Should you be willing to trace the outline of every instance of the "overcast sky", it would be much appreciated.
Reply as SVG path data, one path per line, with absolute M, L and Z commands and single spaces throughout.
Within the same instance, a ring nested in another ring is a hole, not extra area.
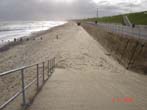
M 147 10 L 147 0 L 0 0 L 0 20 L 52 20 L 69 19 L 95 17 L 97 8 L 98 6 L 99 12 L 99 16 L 106 16 L 131 12 L 142 11 L 143 11 Z

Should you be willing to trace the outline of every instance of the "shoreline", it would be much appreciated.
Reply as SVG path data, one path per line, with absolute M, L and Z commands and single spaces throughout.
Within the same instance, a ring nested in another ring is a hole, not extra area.
M 63 31 L 66 30 L 67 30 L 70 24 L 69 23 L 65 23 L 65 24 L 58 26 L 56 26 L 48 30 L 38 33 L 32 34 L 34 35 L 30 37 L 31 39 L 27 41 L 24 41 L 20 43 L 19 42 L 8 49 L 2 52 L 0 52 L 0 73 L 11 70 L 12 69 L 19 68 L 28 65 L 43 61 L 48 60 L 55 56 L 57 56 L 58 52 L 57 54 L 58 46 L 59 48 L 58 42 L 60 42 L 62 34 L 66 33 Z M 17 71 L 16 73 L 4 76 L 5 77 L 0 77 L 0 86 L 1 90 L 0 95 L 1 99 L 0 101 L 0 105 L 4 103 L 4 101 L 8 100 L 12 95 L 16 93 L 16 91 L 20 89 L 19 86 L 21 85 L 20 74 L 19 75 Z M 35 74 L 33 74 L 34 69 L 29 70 L 28 68 L 27 73 L 26 75 L 25 73 L 25 82 L 28 83 L 35 78 Z M 16 105 L 21 101 L 16 100 Z M 59 39 L 56 39 L 56 35 L 59 35 Z M 32 39 L 35 38 L 35 40 Z
M 16 39 L 15 37 L 14 40 L 10 41 L 9 40 L 6 42 L 2 42 L 5 44 L 0 44 L 0 53 L 6 51 L 11 48 L 17 45 L 23 44 L 25 42 L 33 39 L 34 41 L 35 39 L 36 38 L 49 32 L 50 31 L 55 29 L 68 23 L 69 22 L 65 22 L 64 24 L 52 27 L 46 30 L 38 31 L 39 32 L 34 32 L 27 36 L 24 36 Z
M 24 36 L 25 40 L 21 41 L 19 40 L 15 42 L 11 42 L 8 44 L 7 44 L 0 48 L 0 67 L 3 62 L 4 64 L 4 61 L 2 57 L 5 56 L 6 53 L 6 56 L 9 56 L 9 53 L 11 57 L 11 53 L 13 53 L 13 50 L 23 52 L 25 54 L 27 54 L 27 49 L 30 49 L 26 47 L 28 46 L 32 48 L 34 48 L 39 47 L 39 43 L 40 45 L 43 41 L 44 42 L 45 37 L 49 37 L 47 35 L 50 34 L 48 35 L 52 34 L 51 35 L 53 34 L 53 36 L 50 36 L 50 38 L 46 38 L 52 40 L 54 36 L 55 39 L 57 37 L 55 36 L 59 33 L 55 31 L 59 29 L 59 28 L 63 28 L 70 23 L 68 23 L 68 22 L 62 25 L 56 26 L 45 31 L 40 31 L 42 32 L 35 33 L 30 36 L 29 37 L 29 39 L 27 39 L 28 37 L 25 37 Z M 9 69 L 5 69 L 3 70 L 2 66 L 0 72 L 6 71 L 9 70 Z M 14 55 L 15 54 L 19 56 L 22 56 L 18 54 L 20 53 L 15 53 L 14 51 Z M 9 68 L 12 69 L 16 69 L 14 68 L 17 67 L 16 68 L 19 66 L 17 66 Z M 23 49 L 24 47 L 25 49 L 24 51 Z M 37 62 L 32 62 L 35 63 Z M 22 49 L 20 49 L 21 47 Z M 21 58 L 20 60 L 22 60 Z M 24 66 L 23 64 L 22 66 Z

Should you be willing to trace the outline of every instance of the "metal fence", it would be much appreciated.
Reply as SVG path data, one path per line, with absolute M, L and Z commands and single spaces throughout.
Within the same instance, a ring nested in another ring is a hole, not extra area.
M 16 72 L 20 72 L 19 73 L 21 76 L 21 90 L 17 91 L 17 93 L 11 97 L 0 106 L 0 110 L 3 110 L 5 108 L 19 96 L 22 95 L 22 102 L 23 108 L 26 108 L 28 104 L 27 105 L 26 98 L 26 90 L 30 87 L 31 87 L 32 84 L 36 83 L 37 93 L 43 85 L 44 85 L 45 81 L 49 79 L 49 78 L 52 74 L 54 72 L 55 66 L 55 58 L 53 58 L 50 60 L 39 63 L 34 64 L 32 65 L 26 66 L 12 70 L 5 72 L 1 73 L 0 76 L 1 77 L 6 76 L 12 74 Z M 25 71 L 25 69 L 30 68 L 32 67 L 36 67 L 36 78 L 29 83 L 30 84 L 25 85 L 25 81 L 24 74 L 26 74 Z M 42 71 L 43 72 L 39 73 L 39 66 L 42 65 Z M 47 69 L 47 79 L 45 79 L 45 69 Z M 42 84 L 40 87 L 39 81 L 42 76 Z M 47 63 L 47 68 L 45 68 L 45 63 Z
M 109 38 L 105 37 L 101 39 L 99 41 L 103 43 L 103 45 L 109 49 L 111 54 L 112 55 L 122 64 L 128 69 L 133 68 L 137 69 L 142 71 L 143 70 L 146 59 L 144 56 L 145 56 L 146 48 L 147 30 L 145 27 L 138 27 L 132 28 L 134 27 L 125 26 L 117 24 L 104 23 L 100 23 L 96 24 L 96 23 L 89 22 L 87 23 L 99 29 L 103 29 L 107 32 L 113 33 L 121 36 L 116 36 L 114 35 L 110 36 L 111 40 Z M 127 39 L 130 37 L 136 38 L 134 39 Z M 103 41 L 101 40 L 103 39 Z
M 125 37 L 125 35 L 138 38 L 141 39 L 147 39 L 147 29 L 140 26 L 137 26 L 133 28 L 133 27 L 121 25 L 119 24 L 104 23 L 99 23 L 97 24 L 90 22 L 87 24 L 91 24 L 95 26 L 100 27 L 104 29 L 109 32 L 112 32 L 124 35 Z

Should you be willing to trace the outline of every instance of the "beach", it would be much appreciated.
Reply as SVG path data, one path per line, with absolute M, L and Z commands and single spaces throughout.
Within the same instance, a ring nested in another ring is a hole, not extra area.
M 146 106 L 147 98 L 147 84 L 146 82 L 147 78 L 142 75 L 127 70 L 109 55 L 109 53 L 103 48 L 99 42 L 98 42 L 91 36 L 80 26 L 73 22 L 69 22 L 61 26 L 56 27 L 49 30 L 45 33 L 41 35 L 35 37 L 35 40 L 31 39 L 13 47 L 6 51 L 0 53 L 0 71 L 2 72 L 19 67 L 32 64 L 43 61 L 48 60 L 53 57 L 56 57 L 56 69 L 54 74 L 37 97 L 34 102 L 30 109 L 31 110 L 49 110 L 47 109 L 56 110 L 67 110 L 71 109 L 76 110 L 90 110 L 88 109 L 96 110 L 99 108 L 105 110 L 112 110 L 117 109 L 124 110 L 145 110 Z M 7 77 L 7 80 L 0 78 L 0 84 L 1 91 L 0 93 L 1 101 L 0 103 L 8 97 L 15 93 L 17 85 L 22 84 L 18 80 L 18 76 L 12 75 L 11 77 Z M 134 102 L 128 105 L 123 103 L 115 104 L 112 102 L 112 98 L 120 98 L 130 97 L 134 99 Z M 30 80 L 34 77 L 33 73 L 26 75 L 26 79 Z
M 71 25 L 69 24 L 64 24 L 66 25 L 59 26 L 49 29 L 49 30 L 42 33 L 37 33 L 28 39 L 30 40 L 25 40 L 22 42 L 9 48 L 9 49 L 4 51 L 0 53 L 0 73 L 21 67 L 37 63 L 48 60 L 54 57 L 58 57 L 58 53 L 60 38 L 61 38 L 63 33 L 62 32 L 63 30 L 67 30 L 68 32 L 68 25 Z M 21 89 L 21 83 L 20 76 L 19 72 L 16 72 L 16 73 L 9 75 L 0 78 L 0 90 L 1 88 L 0 97 L 1 97 L 0 104 L 4 103 L 4 100 L 7 100 L 19 90 Z M 26 82 L 27 83 L 35 78 L 35 70 L 30 70 L 34 72 L 27 71 L 30 72 L 25 76 Z M 59 39 L 56 39 L 57 34 L 59 37 Z

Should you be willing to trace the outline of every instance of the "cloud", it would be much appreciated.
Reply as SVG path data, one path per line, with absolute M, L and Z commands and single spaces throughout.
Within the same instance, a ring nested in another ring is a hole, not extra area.
M 117 14 L 122 13 L 129 12 L 130 4 L 134 9 L 135 11 L 139 11 L 147 9 L 146 7 L 147 5 L 147 1 L 145 0 L 138 0 L 135 2 L 129 3 L 128 0 L 116 0 L 118 1 L 110 0 L 0 0 L 0 20 L 46 20 L 65 19 L 83 18 L 88 17 L 95 17 L 96 15 L 97 6 L 99 9 L 99 15 L 101 16 L 105 16 Z M 133 1 L 135 0 L 130 0 Z
M 104 12 L 105 10 L 104 15 L 104 16 L 107 15 L 105 16 L 109 15 L 120 14 L 134 12 L 143 11 L 147 10 L 147 0 L 128 0 L 130 1 L 126 0 L 114 0 L 116 1 L 110 0 L 104 0 L 106 1 L 100 0 L 93 0 L 93 3 L 94 1 L 97 5 L 97 6 L 101 8 L 102 11 L 102 8 Z
M 92 6 L 93 8 L 95 4 L 88 1 L 90 0 L 83 0 L 72 2 L 70 5 L 69 2 L 63 3 L 65 2 L 58 2 L 58 3 L 53 2 L 53 0 L 48 1 L 46 0 L 10 0 L 3 0 L 1 1 L 0 2 L 0 19 L 9 20 L 16 20 L 14 19 L 26 20 L 33 19 L 37 20 L 46 19 L 44 20 L 53 19 L 61 19 L 66 18 L 64 19 L 71 18 L 81 17 L 90 16 L 88 15 L 92 16 L 91 11 L 93 11 Z

